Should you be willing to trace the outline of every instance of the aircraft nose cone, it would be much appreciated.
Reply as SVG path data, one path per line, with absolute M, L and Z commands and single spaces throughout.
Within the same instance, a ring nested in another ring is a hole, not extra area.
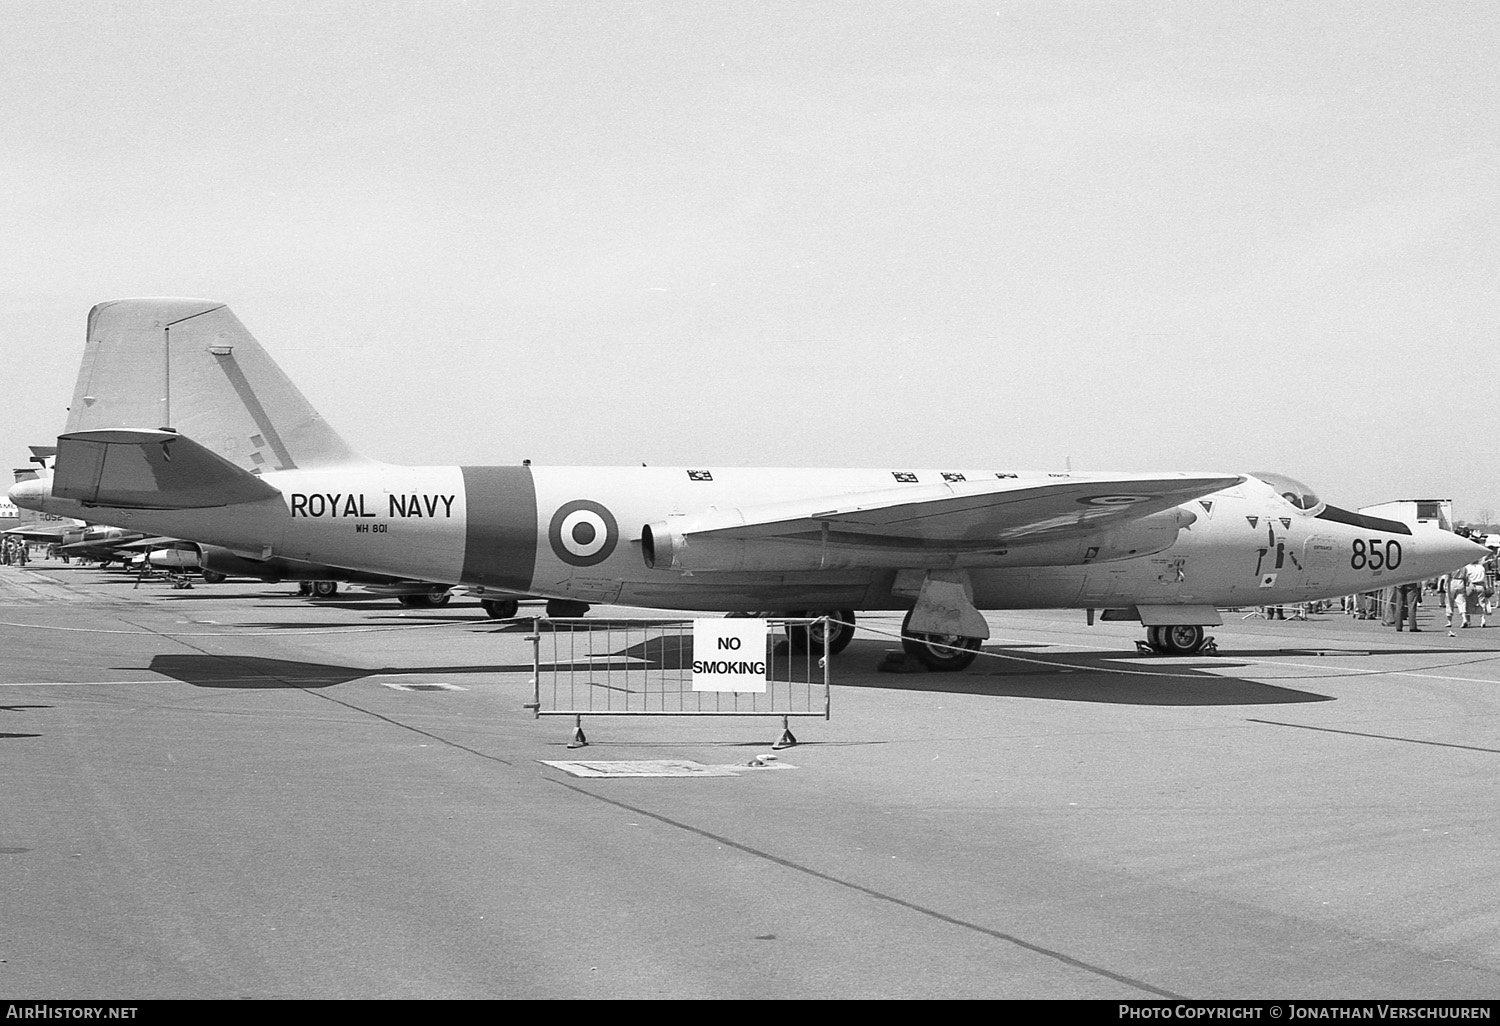
M 1436 530 L 1424 541 L 1423 550 L 1431 554 L 1431 559 L 1423 561 L 1437 567 L 1433 572 L 1438 573 L 1454 570 L 1487 556 L 1489 551 L 1485 546 L 1447 531 Z
M 10 502 L 18 507 L 33 510 L 41 510 L 43 501 L 48 493 L 48 482 L 40 479 L 32 479 L 15 483 L 9 490 L 8 495 Z

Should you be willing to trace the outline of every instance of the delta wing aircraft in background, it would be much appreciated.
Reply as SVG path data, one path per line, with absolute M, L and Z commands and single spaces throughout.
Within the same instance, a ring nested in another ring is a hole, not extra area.
M 51 482 L 21 482 L 10 493 L 15 504 L 219 546 L 248 562 L 291 560 L 456 586 L 505 599 L 527 594 L 579 604 L 599 602 L 702 611 L 768 610 L 835 614 L 829 647 L 848 643 L 856 610 L 906 610 L 903 645 L 932 669 L 968 666 L 989 631 L 979 609 L 1079 608 L 1143 622 L 1152 648 L 1179 654 L 1198 650 L 1220 607 L 1293 603 L 1419 580 L 1462 565 L 1484 550 L 1456 535 L 1338 509 L 1287 477 L 1233 473 L 1093 474 L 892 468 L 855 470 L 680 467 L 395 466 L 366 459 L 328 426 L 226 306 L 211 301 L 144 299 L 103 303 L 90 311 L 84 357 Z

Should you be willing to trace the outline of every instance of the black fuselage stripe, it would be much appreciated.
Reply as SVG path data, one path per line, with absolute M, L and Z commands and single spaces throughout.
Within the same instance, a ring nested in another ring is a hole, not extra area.
M 526 467 L 464 467 L 460 468 L 463 477 L 466 499 L 465 547 L 462 574 L 463 583 L 525 592 L 531 589 L 537 549 L 537 497 L 531 470 Z
M 1410 527 L 1403 523 L 1344 510 L 1327 504 L 1324 509 L 1317 514 L 1317 518 L 1371 530 L 1404 535 L 1412 535 Z

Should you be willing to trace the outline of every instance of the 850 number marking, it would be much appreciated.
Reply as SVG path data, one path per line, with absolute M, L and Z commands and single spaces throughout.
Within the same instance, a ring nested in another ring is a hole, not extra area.
M 1357 570 L 1368 569 L 1374 571 L 1398 568 L 1402 560 L 1402 548 L 1397 540 L 1387 540 L 1383 542 L 1378 538 L 1370 538 L 1367 543 L 1365 539 L 1355 539 L 1352 544 L 1351 568 Z

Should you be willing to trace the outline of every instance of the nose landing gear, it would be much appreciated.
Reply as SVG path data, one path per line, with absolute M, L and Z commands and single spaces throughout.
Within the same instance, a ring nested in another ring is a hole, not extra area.
M 1147 626 L 1147 640 L 1136 644 L 1144 651 L 1168 655 L 1187 655 L 1209 653 L 1215 650 L 1213 639 L 1207 638 L 1204 627 L 1193 625 Z

